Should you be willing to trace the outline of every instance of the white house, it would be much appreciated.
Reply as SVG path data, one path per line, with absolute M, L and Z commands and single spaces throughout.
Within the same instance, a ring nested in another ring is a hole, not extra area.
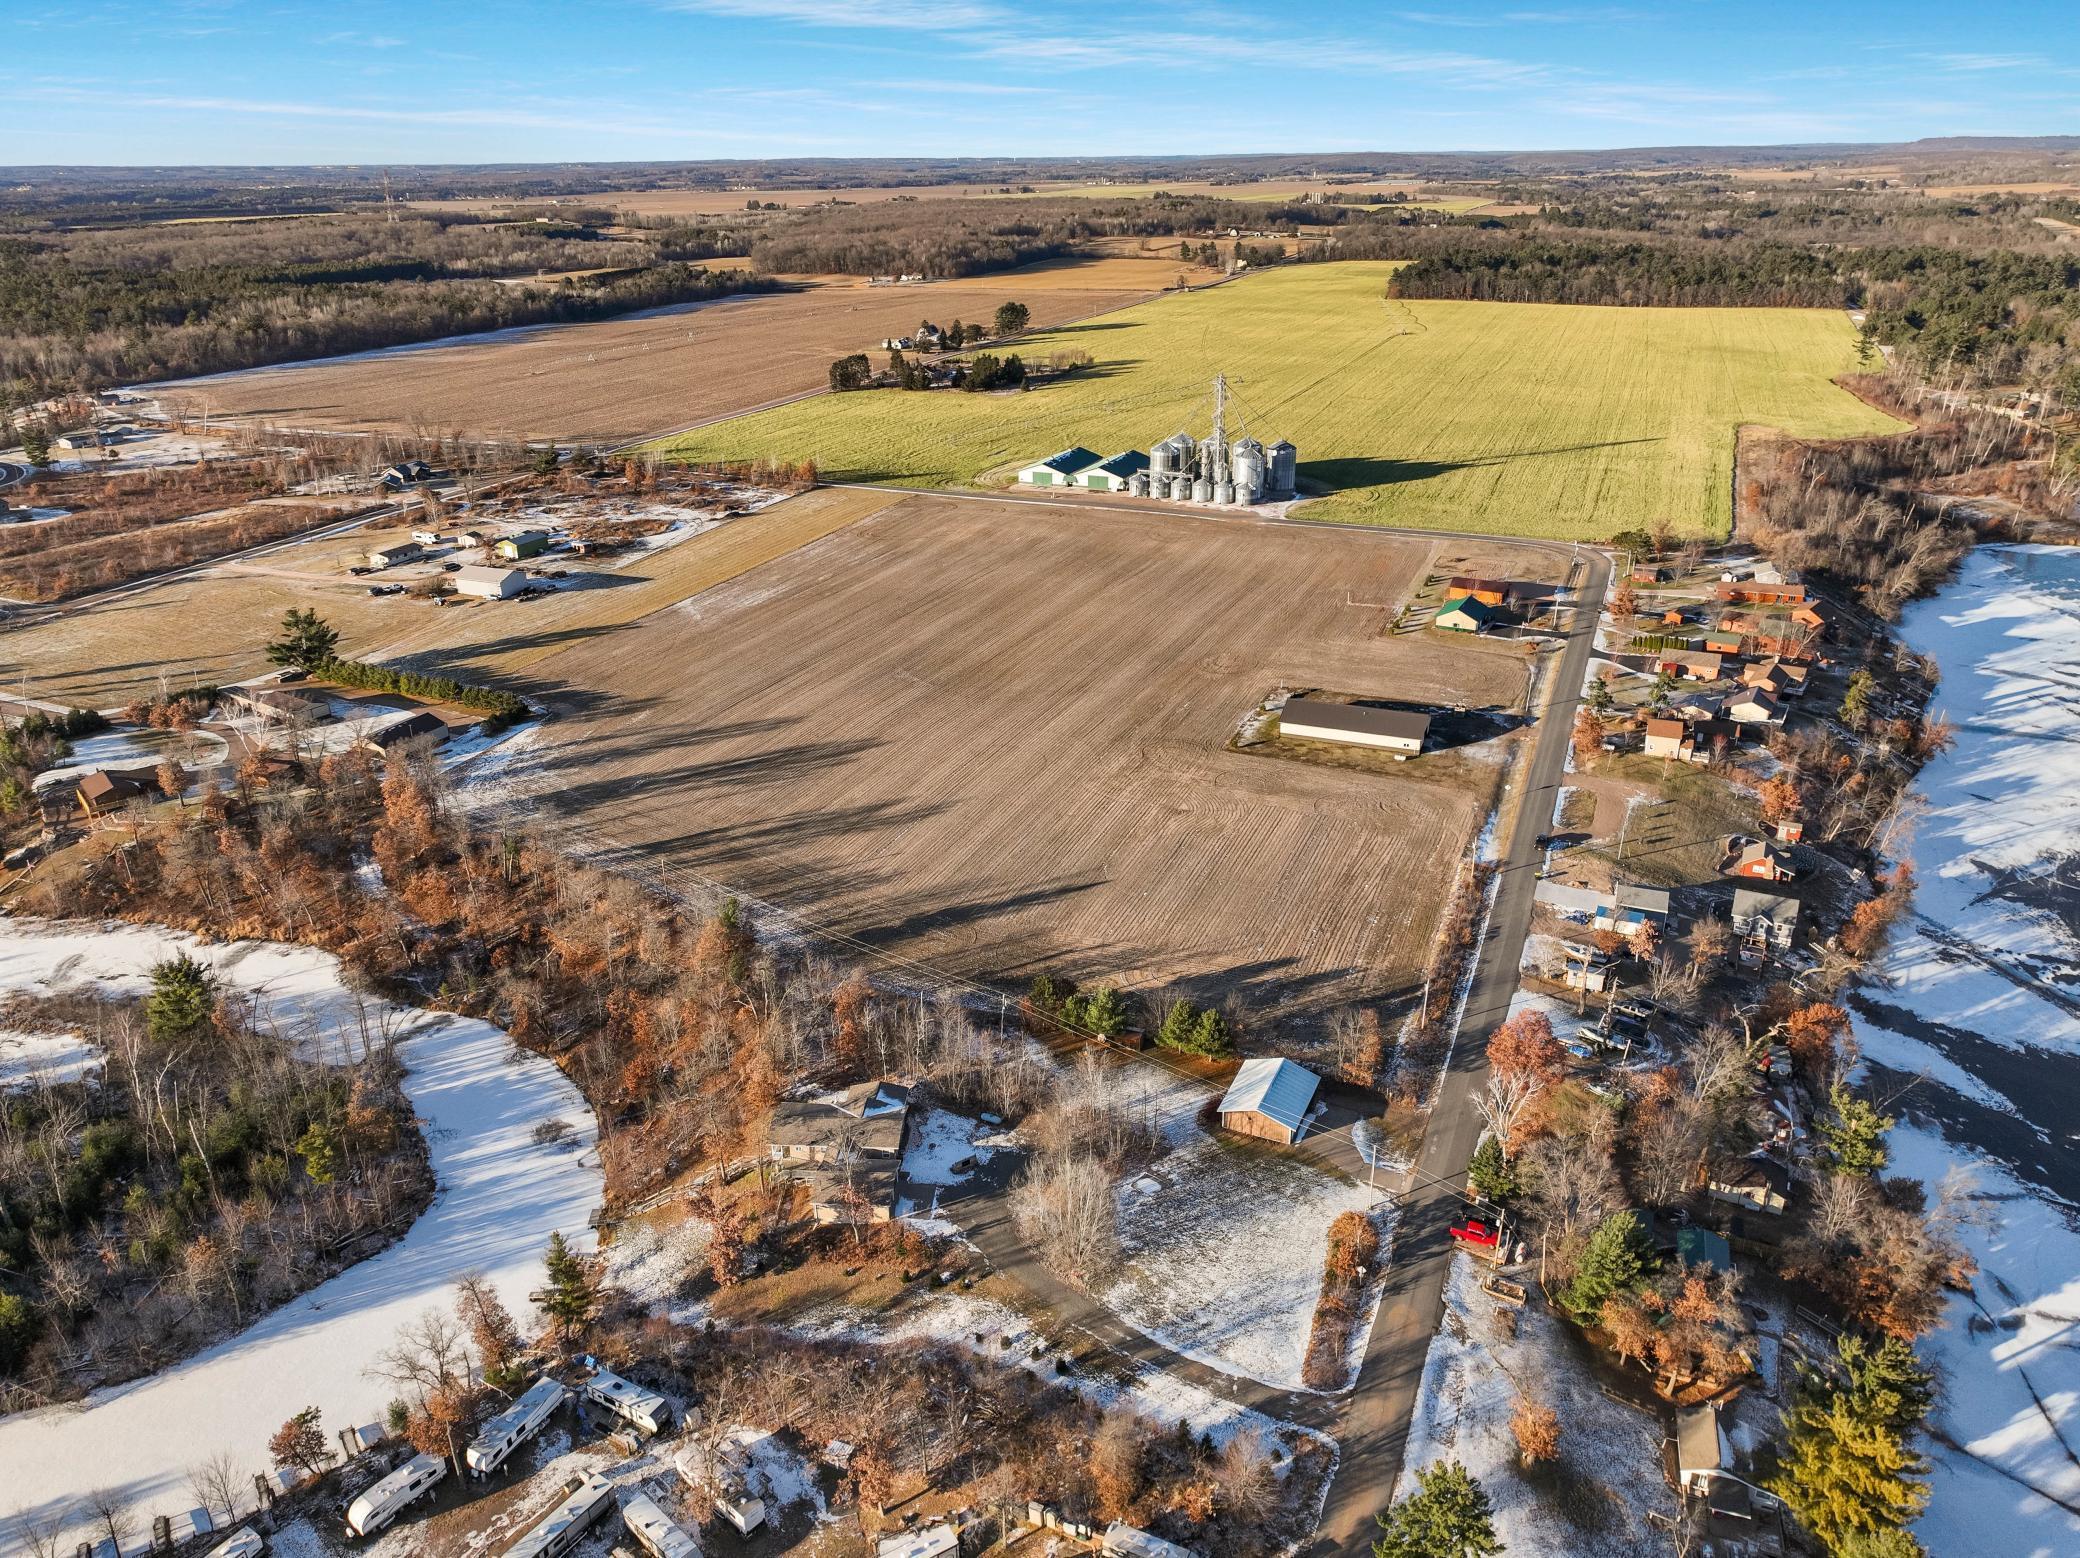
M 453 575 L 453 583 L 458 594 L 486 599 L 504 599 L 513 596 L 526 586 L 527 576 L 523 570 L 480 565 L 466 565 Z

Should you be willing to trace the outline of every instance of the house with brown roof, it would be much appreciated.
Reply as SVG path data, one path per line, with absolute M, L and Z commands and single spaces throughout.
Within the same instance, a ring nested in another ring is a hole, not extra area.
M 1766 840 L 1749 838 L 1729 840 L 1729 860 L 1722 873 L 1729 876 L 1775 882 L 1795 879 L 1797 874 L 1787 854 Z
M 1448 592 L 1452 598 L 1470 598 L 1492 607 L 1501 607 L 1506 604 L 1511 588 L 1510 581 L 1474 576 L 1455 576 L 1449 581 Z
M 1643 749 L 1646 755 L 1687 760 L 1693 749 L 1688 722 L 1680 719 L 1650 717 L 1645 721 Z
M 1720 680 L 1724 670 L 1722 657 L 1716 653 L 1689 651 L 1660 651 L 1653 656 L 1653 668 L 1656 672 L 1668 671 L 1684 679 L 1702 682 Z
M 1748 688 L 1727 699 L 1722 710 L 1723 717 L 1742 725 L 1774 725 L 1783 723 L 1784 711 L 1778 700 L 1765 691 Z
M 769 1131 L 769 1156 L 807 1189 L 811 1216 L 819 1223 L 886 1221 L 892 1217 L 903 1156 L 908 1144 L 910 1090 L 902 1083 L 883 1081 L 861 1084 L 831 1098 L 784 1101 L 774 1108 Z
M 1808 680 L 1807 667 L 1789 663 L 1778 657 L 1770 657 L 1741 667 L 1740 680 L 1743 686 L 1758 689 L 1779 697 L 1804 696 Z
M 315 689 L 266 686 L 257 688 L 236 688 L 225 691 L 224 698 L 243 712 L 273 724 L 316 724 L 332 718 L 332 705 L 329 696 Z
M 132 799 L 157 796 L 161 793 L 155 770 L 147 769 L 130 770 L 106 769 L 84 775 L 75 787 L 75 799 L 84 818 L 91 822 L 122 811 Z
M 1725 602 L 1774 605 L 1781 604 L 1800 605 L 1807 601 L 1807 589 L 1802 583 L 1788 582 L 1768 583 L 1757 580 L 1720 582 L 1715 591 L 1717 599 Z

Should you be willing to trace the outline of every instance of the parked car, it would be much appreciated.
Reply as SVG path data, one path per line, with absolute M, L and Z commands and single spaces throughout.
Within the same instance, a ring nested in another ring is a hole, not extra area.
M 460 571 L 463 566 L 460 562 L 447 562 L 442 565 L 442 571 L 451 573 Z
M 1500 1243 L 1500 1231 L 1483 1219 L 1470 1217 L 1450 1226 L 1449 1233 L 1455 1242 L 1483 1248 L 1493 1248 Z
M 368 594 L 373 597 L 380 597 L 396 595 L 404 593 L 406 587 L 401 584 L 391 584 L 368 586 Z
M 349 568 L 350 575 L 358 577 L 367 575 L 375 571 L 372 567 L 356 565 Z

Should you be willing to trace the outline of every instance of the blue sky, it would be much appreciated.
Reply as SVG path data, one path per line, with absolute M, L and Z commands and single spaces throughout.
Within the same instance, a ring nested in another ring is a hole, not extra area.
M 2071 1 L 1667 0 L 1644 6 L 1385 4 L 1307 0 L 1268 5 L 1002 0 L 597 0 L 584 4 L 369 0 L 327 5 L 201 0 L 81 0 L 8 17 L 9 79 L 0 91 L 0 163 L 364 163 L 678 159 L 826 155 L 1085 155 L 1287 151 L 1499 149 L 1906 139 L 1930 134 L 2080 134 L 2080 33 Z

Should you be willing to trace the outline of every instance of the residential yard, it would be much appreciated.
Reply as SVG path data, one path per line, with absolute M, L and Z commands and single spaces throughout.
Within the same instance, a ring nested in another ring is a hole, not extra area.
M 1302 1372 L 1310 1325 L 1321 1290 L 1329 1224 L 1344 1211 L 1372 1214 L 1380 1195 L 1283 1148 L 1202 1133 L 1117 1189 L 1123 1258 L 1120 1276 L 1098 1295 L 1108 1307 L 1145 1334 L 1198 1361 L 1282 1389 L 1305 1389 Z
M 1470 1255 L 1459 1254 L 1447 1285 L 1445 1317 L 1428 1356 L 1398 1490 L 1400 1497 L 1414 1491 L 1417 1471 L 1437 1461 L 1456 1459 L 1480 1482 L 1494 1505 L 1496 1533 L 1509 1553 L 1565 1553 L 1571 1558 L 1625 1558 L 1667 1550 L 1667 1529 L 1649 1524 L 1649 1515 L 1673 1516 L 1674 1496 L 1657 1474 L 1664 1431 L 1659 1414 L 1613 1399 L 1601 1390 L 1584 1350 L 1536 1297 L 1523 1310 L 1514 1337 L 1497 1318 L 1497 1306 L 1477 1285 L 1481 1268 Z M 1555 1411 L 1561 1423 L 1560 1460 L 1524 1471 L 1510 1428 L 1511 1412 L 1526 1395 Z
M 1096 369 L 1029 393 L 1005 396 L 877 391 L 817 398 L 693 431 L 665 446 L 681 458 L 813 458 L 827 475 L 938 486 L 1003 485 L 1019 465 L 1069 446 L 1143 449 L 1186 423 L 1203 432 L 1214 373 L 1225 372 L 1251 431 L 1296 442 L 1303 490 L 1328 495 L 1303 510 L 1309 518 L 1597 540 L 1666 515 L 1684 517 L 1707 535 L 1727 533 L 1735 428 L 1754 421 L 1821 438 L 1890 431 L 1898 425 L 1830 382 L 1851 365 L 1855 331 L 1839 311 L 1614 308 L 1386 300 L 1387 263 L 1353 262 L 1279 268 L 1232 284 L 1127 308 L 1095 326 L 1036 332 L 1019 345 L 1028 358 L 1071 348 L 1093 352 Z

